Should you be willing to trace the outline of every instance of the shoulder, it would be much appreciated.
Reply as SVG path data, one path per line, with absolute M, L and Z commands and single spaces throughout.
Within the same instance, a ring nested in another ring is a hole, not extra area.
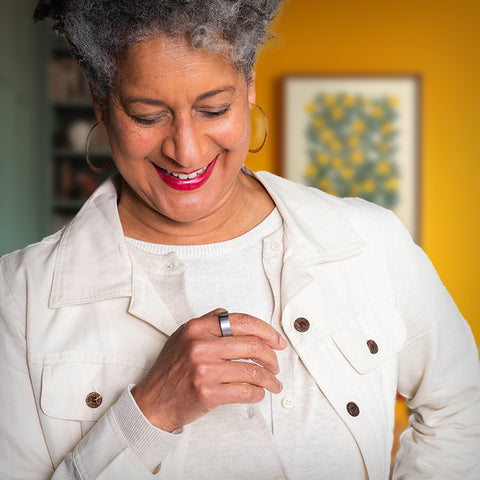
M 40 277 L 44 282 L 47 272 L 52 271 L 55 262 L 56 254 L 64 228 L 54 234 L 49 236 L 38 242 L 16 251 L 0 257 L 0 263 L 1 285 L 5 282 L 9 285 L 22 283 L 22 280 L 31 275 Z
M 22 249 L 0 257 L 0 299 L 0 319 L 1 327 L 17 331 L 21 334 L 25 332 L 25 326 L 27 311 L 27 295 L 39 294 L 48 288 L 52 281 L 56 255 L 62 230 L 36 243 Z
M 326 212 L 334 212 L 347 221 L 354 230 L 368 243 L 382 241 L 386 241 L 391 245 L 392 237 L 402 241 L 411 241 L 409 234 L 401 222 L 392 211 L 371 202 L 358 198 L 339 198 L 316 188 L 303 185 L 266 172 L 259 172 L 258 177 L 270 192 L 274 192 L 276 198 L 298 217 L 308 216 L 321 217 L 326 216 Z
M 354 257 L 363 252 L 371 264 L 383 265 L 387 270 L 394 284 L 399 288 L 409 283 L 413 274 L 413 265 L 418 261 L 420 249 L 416 246 L 407 230 L 393 212 L 370 202 L 357 198 L 337 198 L 318 189 L 295 183 L 262 171 L 258 177 L 273 197 L 284 219 L 285 228 L 293 226 L 295 231 L 302 232 L 301 237 L 307 240 L 295 244 L 301 246 L 298 255 L 306 258 L 305 249 L 311 247 L 319 253 L 311 253 L 309 257 L 329 261 Z
M 17 274 L 32 269 L 43 269 L 48 262 L 51 262 L 54 256 L 53 254 L 57 248 L 64 229 L 62 229 L 55 233 L 45 238 L 39 242 L 29 245 L 26 247 L 0 257 L 0 267 L 2 272 L 13 272 Z
M 87 201 L 69 224 L 55 233 L 38 242 L 6 255 L 0 257 L 0 267 L 1 283 L 14 281 L 22 283 L 23 279 L 35 280 L 40 276 L 42 285 L 51 282 L 58 253 L 62 253 L 68 243 L 74 243 L 74 247 L 79 247 L 86 235 L 97 231 L 100 223 L 105 224 L 105 215 L 113 216 L 110 211 L 105 213 L 105 204 L 112 206 L 110 210 L 116 211 L 116 191 L 113 179 L 107 179 L 94 193 Z M 91 243 L 96 243 L 94 238 Z

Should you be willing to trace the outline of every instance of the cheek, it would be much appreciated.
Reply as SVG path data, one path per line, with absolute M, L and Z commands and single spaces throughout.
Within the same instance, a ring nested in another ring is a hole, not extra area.
M 114 157 L 120 157 L 128 159 L 132 159 L 140 157 L 144 157 L 147 153 L 153 149 L 154 137 L 150 131 L 125 126 L 120 123 L 113 123 L 107 130 L 110 143 Z
M 216 136 L 219 140 L 219 143 L 226 148 L 232 149 L 241 148 L 249 144 L 251 128 L 249 114 L 243 114 L 230 117 L 227 121 L 223 122 L 216 130 Z

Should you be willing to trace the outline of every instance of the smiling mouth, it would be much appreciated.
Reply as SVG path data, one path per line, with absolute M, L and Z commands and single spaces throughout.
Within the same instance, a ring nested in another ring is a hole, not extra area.
M 161 167 L 156 167 L 160 170 L 165 174 L 172 177 L 177 178 L 181 180 L 186 180 L 193 179 L 200 175 L 201 175 L 205 172 L 212 162 L 209 163 L 209 164 L 202 168 L 196 171 L 187 174 L 176 172 L 169 171 Z
M 182 191 L 195 190 L 201 187 L 209 178 L 214 168 L 219 157 L 219 154 L 209 164 L 195 171 L 187 173 L 174 172 L 155 165 L 154 166 L 159 176 L 166 185 L 176 190 L 184 190 Z

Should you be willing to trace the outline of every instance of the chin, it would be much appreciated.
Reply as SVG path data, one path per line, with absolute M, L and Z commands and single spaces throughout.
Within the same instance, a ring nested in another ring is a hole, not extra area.
M 163 218 L 167 219 L 171 222 L 181 224 L 192 223 L 203 219 L 209 216 L 207 215 L 212 212 L 216 208 L 206 209 L 204 204 L 196 206 L 194 205 L 185 205 L 163 209 L 156 210 Z

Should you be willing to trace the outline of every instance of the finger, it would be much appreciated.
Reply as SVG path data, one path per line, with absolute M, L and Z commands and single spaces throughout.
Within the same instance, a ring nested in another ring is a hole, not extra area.
M 223 337 L 223 333 L 220 326 L 220 319 L 219 315 L 222 313 L 228 313 L 227 309 L 223 308 L 217 308 L 195 319 L 189 320 L 191 321 L 187 323 L 194 323 L 201 322 L 201 327 L 205 333 L 205 330 L 211 335 Z
M 278 350 L 282 350 L 287 346 L 287 342 L 277 330 L 269 324 L 257 318 L 247 314 L 241 313 L 230 314 L 230 322 L 232 330 L 232 334 L 235 336 L 248 335 L 253 335 L 258 337 L 267 343 L 270 347 Z
M 230 313 L 229 318 L 233 336 L 246 335 L 252 335 L 257 336 L 267 343 L 270 347 L 279 350 L 283 350 L 287 345 L 286 341 L 277 330 L 267 323 L 262 320 L 250 315 L 242 313 Z M 221 336 L 218 314 L 225 311 L 225 309 L 219 308 L 195 320 L 202 322 L 201 329 L 208 329 L 209 333 L 215 336 Z
M 216 394 L 216 402 L 218 405 L 223 404 L 230 404 L 235 403 L 242 404 L 257 403 L 263 400 L 265 396 L 265 391 L 263 388 L 253 385 L 245 383 L 233 384 L 235 383 L 226 383 L 219 388 Z
M 247 359 L 251 360 L 265 368 L 275 375 L 279 373 L 279 367 L 277 357 L 273 349 L 257 336 L 234 336 L 215 340 L 208 343 L 209 353 L 217 357 L 226 360 L 236 360 Z
M 283 388 L 282 383 L 268 370 L 256 364 L 241 361 L 239 362 L 225 362 L 221 365 L 216 367 L 216 372 L 219 378 L 219 382 L 224 383 L 244 383 L 257 386 L 266 389 L 273 393 L 277 394 L 281 392 Z

